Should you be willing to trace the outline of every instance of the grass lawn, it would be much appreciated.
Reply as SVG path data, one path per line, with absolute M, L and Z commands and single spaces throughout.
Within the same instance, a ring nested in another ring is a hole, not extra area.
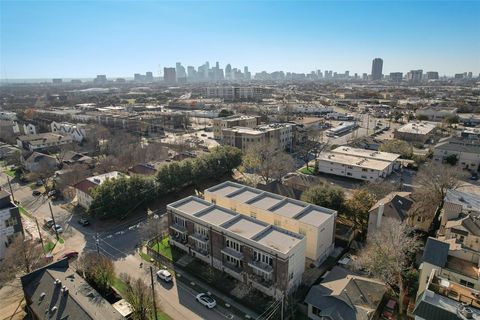
M 44 252 L 49 252 L 53 250 L 55 246 L 56 245 L 52 242 L 51 241 L 47 242 L 44 246 Z
M 169 237 L 166 237 L 161 240 L 161 241 L 156 243 L 151 246 L 151 248 L 165 257 L 171 261 L 173 261 L 172 250 L 172 249 L 169 243 Z
M 150 262 L 152 258 L 151 256 L 146 253 L 140 251 L 139 255 L 140 255 L 142 259 L 148 262 Z
M 4 170 L 4 173 L 11 177 L 11 178 L 15 178 L 16 176 L 16 171 L 11 169 L 6 169 L 8 170 Z
M 33 219 L 33 216 L 24 208 L 20 206 L 18 206 L 19 212 L 24 215 L 32 219 Z
M 298 170 L 298 171 L 304 174 L 314 175 L 315 174 L 314 171 L 314 167 L 309 167 L 307 170 L 307 167 L 303 167 Z
M 125 282 L 124 282 L 119 278 L 115 277 L 113 282 L 112 287 L 113 287 L 122 295 L 126 292 L 127 288 L 127 286 Z
M 174 318 L 172 318 L 168 315 L 165 313 L 161 311 L 157 312 L 156 316 L 157 320 L 171 320 Z

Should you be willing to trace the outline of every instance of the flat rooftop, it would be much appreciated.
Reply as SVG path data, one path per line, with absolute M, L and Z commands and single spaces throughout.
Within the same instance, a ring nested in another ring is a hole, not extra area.
M 397 132 L 406 133 L 419 134 L 426 135 L 430 133 L 435 129 L 436 125 L 437 124 L 426 122 L 410 122 L 403 126 L 398 129 L 397 128 Z
M 319 210 L 312 206 L 309 206 L 302 212 L 297 216 L 296 215 L 296 219 L 304 223 L 316 226 L 317 227 L 321 226 L 321 225 L 332 215 Z
M 259 191 L 253 191 L 249 189 L 239 189 L 238 191 L 233 193 L 227 194 L 227 197 L 234 200 L 244 203 L 245 203 L 261 194 L 263 192 Z
M 212 206 L 211 208 L 198 214 L 195 214 L 196 217 L 202 219 L 202 220 L 207 222 L 212 225 L 219 226 L 231 220 L 238 215 L 230 211 L 217 206 Z
M 90 177 L 89 177 L 85 179 L 98 185 L 100 185 L 101 184 L 108 179 L 115 179 L 120 177 L 125 176 L 125 175 L 117 171 L 113 171 L 107 173 Z
M 397 160 L 400 156 L 400 154 L 385 152 L 369 150 L 358 148 L 354 148 L 346 146 L 340 146 L 330 152 L 361 157 L 378 160 L 389 161 L 393 161 Z
M 266 229 L 268 225 L 260 222 L 249 219 L 244 216 L 238 215 L 236 219 L 228 222 L 221 226 L 229 231 L 241 236 L 249 239 L 260 232 Z
M 207 208 L 212 206 L 212 204 L 208 202 L 197 197 L 190 196 L 174 203 L 168 205 L 189 215 L 193 215 Z
M 271 227 L 267 231 L 262 233 L 257 236 L 254 240 L 261 244 L 265 246 L 284 253 L 288 252 L 299 243 L 301 240 L 298 236 L 290 235 L 284 233 L 275 228 Z
M 465 210 L 474 211 L 480 211 L 480 195 L 461 191 L 457 190 L 449 189 L 446 193 L 444 201 L 446 203 L 451 203 L 459 205 Z
M 273 207 L 268 211 L 270 211 L 289 218 L 293 218 L 294 217 L 302 211 L 308 206 L 308 204 L 290 200 L 291 199 L 285 199 Z
M 281 196 L 277 196 L 267 193 L 263 193 L 257 197 L 250 200 L 247 203 L 251 205 L 259 208 L 264 210 L 268 210 L 269 209 L 283 200 Z
M 323 161 L 337 163 L 342 164 L 348 166 L 354 166 L 367 169 L 379 170 L 383 170 L 387 168 L 392 162 L 365 158 L 352 155 L 340 154 L 331 152 L 327 152 L 319 155 L 317 159 Z

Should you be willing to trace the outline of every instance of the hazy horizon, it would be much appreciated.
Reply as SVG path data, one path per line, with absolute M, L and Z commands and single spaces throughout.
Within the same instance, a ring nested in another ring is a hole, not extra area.
M 371 61 L 378 56 L 384 60 L 383 74 L 397 71 L 405 73 L 413 69 L 439 72 L 440 76 L 466 72 L 480 73 L 480 26 L 477 21 L 480 14 L 480 1 L 459 2 L 361 1 L 309 1 L 305 2 L 275 1 L 196 1 L 190 2 L 148 1 L 142 2 L 114 1 L 58 2 L 54 1 L 18 2 L 1 0 L 1 30 L 0 41 L 1 79 L 93 78 L 98 74 L 106 74 L 108 78 L 132 77 L 134 73 L 152 72 L 156 78 L 164 66 L 175 66 L 176 62 L 197 67 L 207 61 L 213 66 L 217 60 L 223 69 L 227 63 L 238 68 L 248 67 L 252 73 L 279 71 L 305 73 L 319 69 L 342 73 L 348 70 L 352 74 L 371 73 Z

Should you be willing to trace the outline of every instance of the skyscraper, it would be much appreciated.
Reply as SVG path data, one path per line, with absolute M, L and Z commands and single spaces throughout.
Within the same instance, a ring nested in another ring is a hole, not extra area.
M 153 74 L 152 72 L 146 72 L 145 79 L 148 82 L 152 82 L 154 81 Z
M 164 71 L 164 82 L 168 84 L 172 84 L 176 83 L 176 72 L 175 68 L 166 68 L 165 66 Z
M 175 70 L 176 72 L 176 79 L 177 81 L 182 83 L 186 82 L 186 73 L 185 69 L 179 61 L 178 63 L 177 61 Z
M 375 58 L 372 62 L 372 80 L 381 80 L 382 78 L 383 60 L 380 58 Z
M 227 64 L 225 68 L 225 78 L 227 81 L 231 81 L 233 77 L 232 76 L 232 68 L 230 64 Z

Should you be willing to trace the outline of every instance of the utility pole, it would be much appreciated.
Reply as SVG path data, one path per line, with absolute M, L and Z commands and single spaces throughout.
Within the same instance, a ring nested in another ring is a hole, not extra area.
M 14 204 L 15 202 L 15 200 L 13 191 L 10 180 L 9 176 L 7 174 L 7 179 L 10 191 L 12 198 Z
M 98 256 L 100 254 L 99 247 L 99 242 L 98 233 L 96 233 L 95 237 L 95 241 L 97 253 Z
M 153 270 L 152 266 L 150 266 L 151 284 L 152 291 L 153 307 L 153 319 L 157 320 L 155 319 L 157 319 L 156 309 L 157 310 L 156 304 L 156 300 L 154 287 L 154 283 Z
M 285 319 L 284 318 L 284 302 L 285 294 L 282 294 L 281 309 L 281 320 Z
M 59 240 L 58 231 L 56 225 L 57 227 L 56 223 L 53 213 L 51 205 L 51 203 L 52 202 L 48 201 L 50 211 L 53 223 L 53 225 L 55 232 L 57 241 Z
M 46 254 L 44 246 L 43 240 L 39 226 L 38 221 L 38 220 L 35 216 L 35 220 L 37 228 L 39 235 L 40 240 L 41 242 L 42 248 L 46 256 Z

